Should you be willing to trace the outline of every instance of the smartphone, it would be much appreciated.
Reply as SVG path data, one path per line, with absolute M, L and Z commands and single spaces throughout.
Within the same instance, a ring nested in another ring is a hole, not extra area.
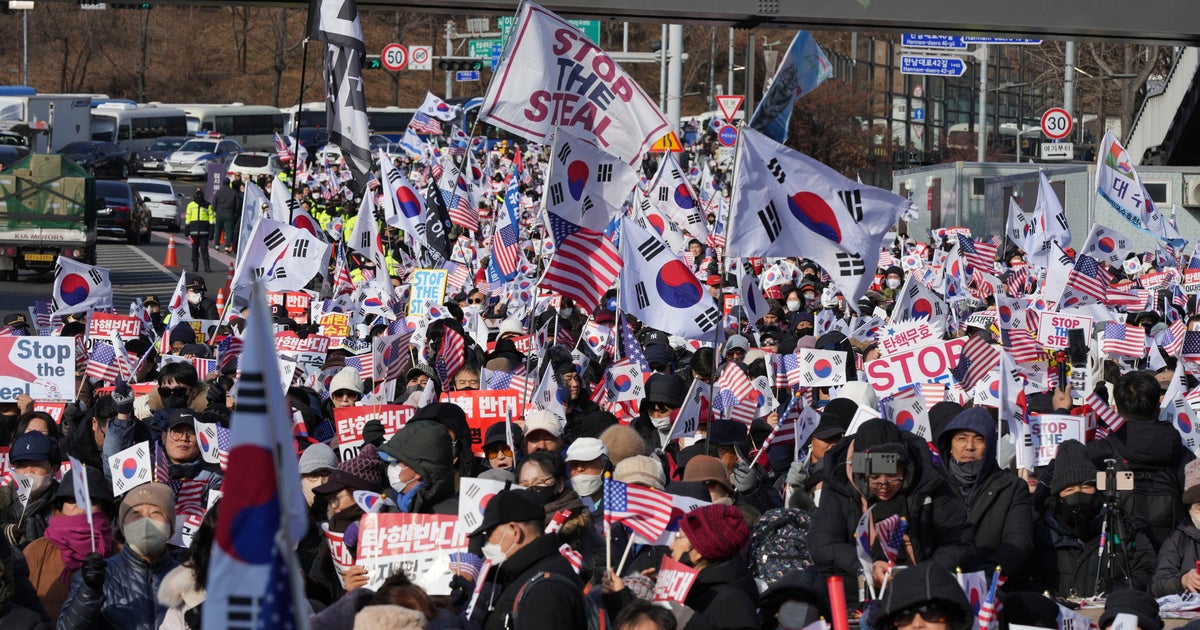
M 1134 473 L 1131 471 L 1115 471 L 1116 491 L 1132 491 L 1134 488 Z M 1098 490 L 1103 491 L 1108 490 L 1107 485 L 1107 475 L 1105 471 L 1098 471 L 1096 477 L 1096 485 Z

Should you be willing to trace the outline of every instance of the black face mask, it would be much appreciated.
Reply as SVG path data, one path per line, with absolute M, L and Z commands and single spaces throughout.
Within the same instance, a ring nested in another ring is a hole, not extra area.
M 548 486 L 539 486 L 528 488 L 528 491 L 532 493 L 541 505 L 545 505 L 551 502 L 559 493 L 554 485 Z
M 186 395 L 181 396 L 177 395 L 173 395 L 162 398 L 163 408 L 166 409 L 176 409 L 185 407 L 188 403 L 188 399 Z
M 1078 492 L 1063 498 L 1059 498 L 1054 507 L 1054 515 L 1067 531 L 1080 538 L 1089 538 L 1096 528 L 1096 519 L 1102 507 L 1102 498 L 1099 494 Z

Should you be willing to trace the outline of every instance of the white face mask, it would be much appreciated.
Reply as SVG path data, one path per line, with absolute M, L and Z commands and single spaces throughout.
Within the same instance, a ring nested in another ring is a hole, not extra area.
M 898 289 L 901 285 L 902 281 L 899 279 L 888 278 L 886 281 L 886 286 L 891 289 Z
M 134 551 L 143 556 L 152 556 L 164 550 L 171 535 L 170 525 L 151 518 L 142 518 L 123 526 L 123 533 L 126 541 Z
M 574 313 L 574 310 L 570 308 L 564 308 L 559 311 L 560 316 L 566 318 L 572 317 Z
M 202 294 L 188 290 L 187 294 L 187 298 L 188 302 L 194 305 L 199 303 L 203 298 Z
M 806 293 L 802 296 L 807 300 L 812 300 L 816 298 L 816 294 L 814 293 Z
M 498 565 L 504 562 L 507 558 L 507 550 L 502 548 L 500 544 L 488 542 L 482 546 L 481 551 L 486 560 L 491 561 L 493 565 Z
M 387 477 L 390 487 L 398 493 L 402 493 L 406 485 L 400 478 L 402 466 L 397 463 L 390 463 L 387 468 Z
M 571 482 L 572 486 L 580 497 L 589 496 L 593 495 L 601 489 L 603 482 L 601 475 L 585 474 L 580 474 L 571 477 Z
M 657 430 L 664 431 L 669 428 L 672 422 L 670 415 L 660 418 L 651 417 L 650 419 L 653 425 Z
M 789 300 L 787 303 L 788 310 L 794 312 L 799 310 L 801 306 L 801 302 L 794 300 Z

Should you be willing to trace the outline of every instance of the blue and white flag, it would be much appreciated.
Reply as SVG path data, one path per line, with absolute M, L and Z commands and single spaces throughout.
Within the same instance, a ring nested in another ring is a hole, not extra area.
M 832 75 L 832 66 L 809 32 L 802 30 L 796 34 L 772 80 L 767 92 L 759 103 L 749 123 L 751 127 L 778 142 L 785 142 L 794 102 L 817 87 Z

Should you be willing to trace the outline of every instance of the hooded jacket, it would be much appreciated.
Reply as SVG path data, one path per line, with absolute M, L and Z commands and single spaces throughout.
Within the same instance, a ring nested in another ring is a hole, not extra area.
M 1183 575 L 1196 568 L 1196 563 L 1200 561 L 1200 531 L 1191 522 L 1179 526 L 1170 534 L 1159 551 L 1156 566 L 1150 586 L 1150 594 L 1156 598 L 1185 593 L 1180 580 Z
M 582 591 L 584 586 L 567 561 L 558 551 L 560 543 L 556 534 L 539 536 L 488 573 L 495 573 L 499 592 L 491 602 L 481 600 L 475 609 L 488 612 L 482 626 L 486 630 L 500 630 L 504 628 L 582 628 L 586 626 Z M 509 621 L 519 592 L 535 575 L 545 572 L 556 574 L 575 584 L 575 589 L 554 581 L 547 580 L 528 591 L 517 614 L 517 625 Z
M 903 508 L 909 523 L 906 537 L 911 543 L 914 562 L 934 560 L 948 572 L 961 567 L 972 551 L 971 530 L 964 501 L 933 465 L 925 442 L 913 434 L 902 432 L 893 424 L 884 419 L 865 422 L 852 439 L 844 439 L 826 453 L 823 464 L 827 472 L 820 505 L 812 521 L 809 542 L 815 565 L 825 573 L 856 577 L 861 567 L 856 552 L 854 534 L 864 510 L 865 478 L 862 489 L 847 475 L 847 467 L 852 446 L 857 453 L 882 447 L 902 450 L 905 460 L 904 480 L 898 497 L 887 504 Z M 901 564 L 910 564 L 906 550 L 901 550 Z M 877 560 L 885 559 L 876 546 Z
M 697 574 L 695 583 L 688 593 L 685 604 L 721 630 L 757 629 L 761 626 L 756 612 L 757 588 L 744 558 L 735 555 L 732 559 L 717 562 L 704 568 Z
M 437 422 L 411 422 L 379 449 L 394 457 L 404 464 L 412 467 L 424 479 L 411 506 L 411 513 L 458 515 L 458 504 L 454 473 L 451 462 L 450 442 L 448 432 Z M 389 488 L 390 497 L 396 500 L 396 493 Z
M 972 627 L 974 619 L 971 606 L 963 591 L 949 571 L 939 564 L 930 562 L 924 562 L 902 571 L 902 580 L 898 577 L 884 595 L 880 604 L 879 616 L 870 625 L 875 628 L 891 628 L 890 624 L 885 625 L 878 622 L 908 608 L 916 607 L 923 603 L 936 601 L 956 611 L 958 619 L 956 623 L 946 625 L 951 630 L 968 630 Z
M 973 408 L 959 414 L 947 424 L 938 437 L 937 444 L 948 482 L 965 500 L 973 534 L 974 552 L 963 566 L 964 571 L 984 570 L 989 573 L 997 564 L 1003 567 L 1005 575 L 1011 579 L 1022 571 L 1033 548 L 1033 515 L 1028 485 L 1017 476 L 998 467 L 995 456 L 997 444 L 996 426 L 989 413 L 981 409 Z M 954 434 L 963 430 L 969 430 L 984 437 L 986 447 L 974 483 L 968 485 L 964 475 L 953 468 L 960 465 L 951 460 L 951 445 Z

